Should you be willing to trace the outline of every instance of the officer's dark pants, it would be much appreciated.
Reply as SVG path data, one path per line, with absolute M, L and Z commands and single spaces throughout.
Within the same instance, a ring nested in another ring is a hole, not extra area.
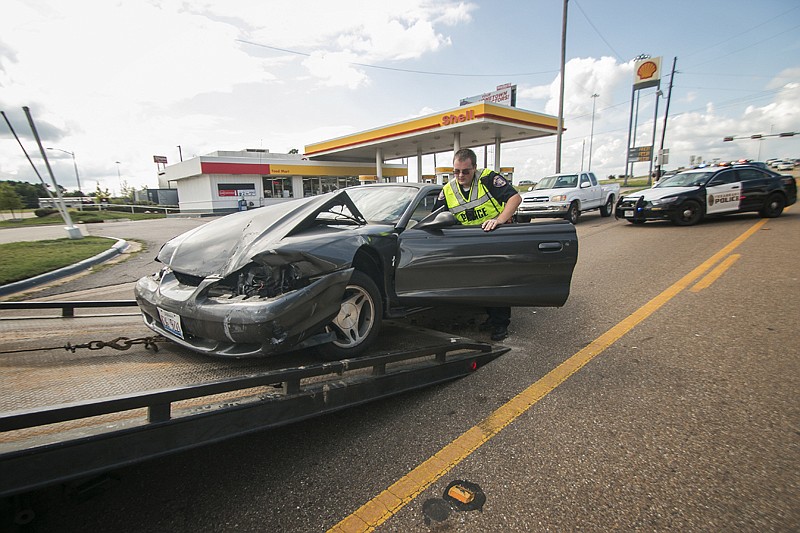
M 488 319 L 487 321 L 491 326 L 502 327 L 508 327 L 510 323 L 511 311 L 511 307 L 486 307 L 486 311 L 488 315 Z

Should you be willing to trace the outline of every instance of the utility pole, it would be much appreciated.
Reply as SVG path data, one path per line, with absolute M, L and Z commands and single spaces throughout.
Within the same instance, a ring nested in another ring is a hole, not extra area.
M 595 115 L 595 109 L 596 99 L 599 95 L 594 92 L 591 96 L 593 102 L 592 115 L 590 137 L 590 142 L 588 163 L 588 167 L 587 171 L 591 171 L 592 150 L 593 142 L 593 135 Z
M 659 163 L 657 166 L 657 174 L 660 179 L 663 159 L 663 153 L 665 141 L 665 136 L 669 111 L 671 95 L 676 68 L 677 56 L 674 56 L 668 91 L 661 137 L 658 159 Z
M 567 27 L 568 0 L 563 0 L 562 30 L 561 49 L 561 65 L 560 84 L 559 109 L 557 125 L 556 169 L 555 167 L 556 174 L 561 171 L 562 134 L 563 132 L 563 112 L 564 98 L 565 76 L 566 37 Z

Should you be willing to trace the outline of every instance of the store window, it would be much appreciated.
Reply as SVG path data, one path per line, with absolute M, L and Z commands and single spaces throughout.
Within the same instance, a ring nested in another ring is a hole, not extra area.
M 293 197 L 291 183 L 291 178 L 283 178 L 263 177 L 264 198 L 289 198 Z
M 350 186 L 359 185 L 359 181 L 357 177 L 336 177 L 326 176 L 324 177 L 307 177 L 303 178 L 303 193 L 304 197 L 317 195 L 326 193 L 345 188 Z
M 217 183 L 217 192 L 219 197 L 233 197 L 252 196 L 256 196 L 256 183 Z

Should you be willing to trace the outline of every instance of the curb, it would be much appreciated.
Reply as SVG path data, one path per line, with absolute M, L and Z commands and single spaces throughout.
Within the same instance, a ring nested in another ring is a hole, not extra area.
M 74 264 L 33 277 L 4 285 L 0 285 L 0 296 L 4 296 L 18 292 L 68 276 L 87 269 L 97 264 L 104 262 L 121 253 L 129 246 L 126 240 L 116 238 L 117 241 L 110 249 Z

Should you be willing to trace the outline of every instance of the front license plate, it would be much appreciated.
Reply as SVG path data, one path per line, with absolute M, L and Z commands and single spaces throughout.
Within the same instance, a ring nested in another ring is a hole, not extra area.
M 624 210 L 623 212 L 623 216 L 627 218 L 633 218 L 634 214 L 635 213 L 631 210 Z
M 179 315 L 159 308 L 158 311 L 160 320 L 165 330 L 166 330 L 179 338 L 183 339 L 184 335 L 182 329 L 180 317 Z

